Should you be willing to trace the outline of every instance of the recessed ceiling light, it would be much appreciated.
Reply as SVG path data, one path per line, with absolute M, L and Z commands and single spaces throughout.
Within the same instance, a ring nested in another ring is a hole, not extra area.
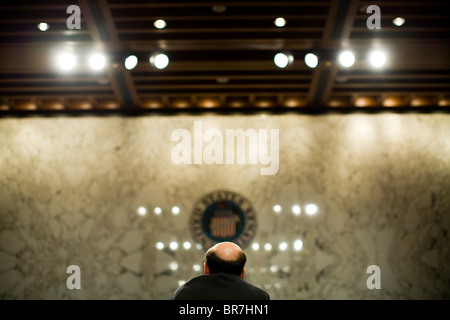
M 419 97 L 415 97 L 410 101 L 410 105 L 416 107 L 432 106 L 434 103 L 432 98 L 430 97 L 422 96 L 424 97 L 417 96 Z
M 294 250 L 299 251 L 302 249 L 303 245 L 303 244 L 302 240 L 298 239 L 294 242 Z
M 450 98 L 446 97 L 448 98 L 445 97 L 443 98 L 441 98 L 438 102 L 438 106 L 450 106 Z
M 340 64 L 345 67 L 352 67 L 355 62 L 355 58 L 354 54 L 350 51 L 345 51 L 340 54 L 338 59 Z
M 163 69 L 167 67 L 169 63 L 169 59 L 167 55 L 163 54 L 156 54 L 158 55 L 151 56 L 150 59 L 150 63 L 156 67 L 158 69 Z
M 286 67 L 293 62 L 294 59 L 292 55 L 288 55 L 283 53 L 277 53 L 274 58 L 274 62 L 276 66 L 280 68 L 284 68 Z
M 292 211 L 294 215 L 298 215 L 297 216 L 301 214 L 301 209 L 299 205 L 295 205 L 292 207 Z
M 306 204 L 305 211 L 307 215 L 315 215 L 317 213 L 318 209 L 317 205 L 313 204 L 308 204 L 307 206 Z
M 387 58 L 386 53 L 380 50 L 374 50 L 369 53 L 369 61 L 372 66 L 376 68 L 380 68 L 384 66 L 386 62 Z
M 405 23 L 405 19 L 401 17 L 396 17 L 396 18 L 392 20 L 393 24 L 396 26 L 401 26 Z
M 48 30 L 50 26 L 49 25 L 48 23 L 42 22 L 38 24 L 37 27 L 39 30 L 44 32 Z
M 91 68 L 92 69 L 97 71 L 103 69 L 106 65 L 106 58 L 103 54 L 99 53 L 93 53 L 89 58 L 89 65 Z
M 286 24 L 286 20 L 284 18 L 280 17 L 279 17 L 275 19 L 274 22 L 275 26 L 280 27 L 284 27 Z
M 166 27 L 167 25 L 166 21 L 161 19 L 157 19 L 159 20 L 154 21 L 154 24 L 155 28 L 160 29 L 162 29 Z
M 56 63 L 58 67 L 62 70 L 67 71 L 71 70 L 75 67 L 77 62 L 76 60 L 76 56 L 73 54 L 69 52 L 61 52 L 56 55 Z

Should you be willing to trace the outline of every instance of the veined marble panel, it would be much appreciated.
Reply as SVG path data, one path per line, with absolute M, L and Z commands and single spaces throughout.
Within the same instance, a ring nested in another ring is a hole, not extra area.
M 247 280 L 266 289 L 274 299 L 450 299 L 450 116 L 445 114 L 384 114 L 370 115 L 346 115 L 146 116 L 130 118 L 117 117 L 0 118 L 0 299 L 169 299 L 180 283 L 201 273 L 203 250 L 196 247 L 188 227 L 190 216 L 196 201 L 209 192 L 223 188 L 239 193 L 251 202 L 257 214 L 258 228 L 253 240 L 260 248 L 247 247 Z M 171 132 L 182 127 L 193 133 L 194 121 L 201 120 L 204 129 L 279 129 L 279 171 L 273 175 L 260 175 L 261 164 L 174 164 L 171 154 L 176 142 L 171 141 Z M 69 265 L 78 265 L 81 271 L 81 289 L 68 289 L 66 281 L 70 275 L 66 271 Z M 366 284 L 370 264 L 380 266 L 381 289 L 369 289 Z M 312 215 L 307 213 L 307 204 L 316 204 L 317 212 Z M 170 212 L 175 205 L 181 210 L 177 215 Z M 293 245 L 301 239 L 301 250 Z M 160 214 L 153 213 L 156 206 L 162 210 Z M 296 204 L 301 212 L 291 212 Z M 275 204 L 281 206 L 279 212 L 274 211 Z

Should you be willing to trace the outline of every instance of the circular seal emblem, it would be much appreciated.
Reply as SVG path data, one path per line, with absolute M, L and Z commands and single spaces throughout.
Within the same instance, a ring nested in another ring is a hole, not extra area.
M 201 198 L 195 205 L 190 222 L 190 228 L 193 238 L 202 245 L 205 250 L 219 242 L 230 241 L 235 243 L 244 249 L 249 245 L 255 235 L 257 223 L 256 218 L 256 214 L 250 202 L 239 194 L 225 190 L 219 190 L 208 194 Z

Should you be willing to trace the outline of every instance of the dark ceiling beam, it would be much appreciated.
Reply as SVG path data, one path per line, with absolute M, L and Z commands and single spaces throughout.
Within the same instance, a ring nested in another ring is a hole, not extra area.
M 349 35 L 360 1 L 356 0 L 334 0 L 330 8 L 325 29 L 322 40 L 322 44 L 330 41 L 336 41 L 341 46 L 343 46 Z M 328 100 L 333 84 L 337 74 L 337 65 L 333 59 L 330 59 L 322 62 L 321 67 L 316 68 L 312 78 L 311 88 L 307 97 L 307 103 L 314 106 L 323 106 L 326 100 Z
M 95 43 L 101 47 L 103 47 L 103 43 L 105 43 L 109 46 L 114 47 L 119 41 L 113 20 L 107 2 L 104 0 L 79 0 L 80 7 Z M 114 61 L 111 68 L 108 69 L 107 73 L 116 98 L 124 110 L 133 109 L 138 105 L 138 100 L 137 93 L 134 87 L 133 82 L 129 73 L 125 71 L 122 65 L 123 61 Z

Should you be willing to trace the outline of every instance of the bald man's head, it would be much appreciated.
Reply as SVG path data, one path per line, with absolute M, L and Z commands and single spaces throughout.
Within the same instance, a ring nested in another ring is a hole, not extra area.
M 205 273 L 210 274 L 222 272 L 232 274 L 238 275 L 243 277 L 245 272 L 246 255 L 240 247 L 234 243 L 230 242 L 222 242 L 215 245 L 208 250 L 205 255 L 206 259 L 205 266 Z

